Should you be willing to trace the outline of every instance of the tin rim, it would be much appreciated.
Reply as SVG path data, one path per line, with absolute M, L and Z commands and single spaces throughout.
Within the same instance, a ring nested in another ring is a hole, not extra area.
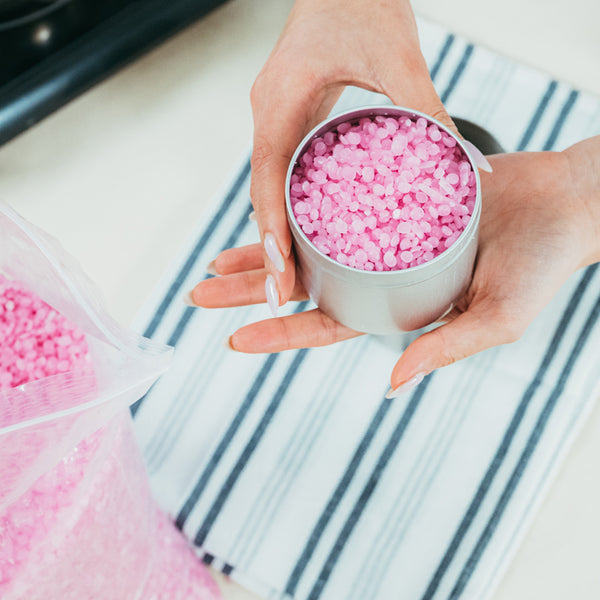
M 320 259 L 324 259 L 332 269 L 349 271 L 354 277 L 360 274 L 373 277 L 400 277 L 405 274 L 405 279 L 409 277 L 423 275 L 422 279 L 428 279 L 427 272 L 440 263 L 448 261 L 452 264 L 468 244 L 466 243 L 478 226 L 481 212 L 481 183 L 478 169 L 472 156 L 463 143 L 462 139 L 440 121 L 418 110 L 392 105 L 385 105 L 379 104 L 358 107 L 340 112 L 330 117 L 318 124 L 305 136 L 297 147 L 289 163 L 285 184 L 285 195 L 286 211 L 290 227 Z M 476 191 L 475 204 L 470 221 L 454 243 L 433 259 L 422 264 L 412 267 L 387 271 L 369 271 L 342 264 L 320 251 L 307 236 L 299 225 L 293 212 L 291 204 L 290 189 L 291 178 L 299 157 L 314 138 L 324 134 L 341 123 L 366 117 L 379 115 L 424 118 L 429 122 L 436 125 L 455 140 L 467 158 L 475 175 L 476 183 Z

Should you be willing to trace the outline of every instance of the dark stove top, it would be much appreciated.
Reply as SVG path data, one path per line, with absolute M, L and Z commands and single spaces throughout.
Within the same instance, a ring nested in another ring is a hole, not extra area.
M 0 0 L 0 144 L 5 143 L 93 85 L 224 2 L 224 0 Z

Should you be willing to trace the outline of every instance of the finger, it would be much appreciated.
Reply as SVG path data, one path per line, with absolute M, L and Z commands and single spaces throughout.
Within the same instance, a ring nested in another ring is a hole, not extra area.
M 457 307 L 453 307 L 436 320 L 434 323 L 438 324 L 445 324 L 450 322 L 456 319 L 462 312 Z
M 387 78 L 390 82 L 384 86 L 385 93 L 396 105 L 416 109 L 436 119 L 461 137 L 456 126 L 449 115 L 436 90 L 430 76 L 424 57 L 420 54 L 412 55 L 413 67 L 409 80 L 404 72 L 400 73 L 390 72 Z
M 297 146 L 305 135 L 319 119 L 323 118 L 341 92 L 334 88 L 317 88 L 311 82 L 303 90 L 304 80 L 297 73 L 281 74 L 278 80 L 267 77 L 266 84 L 260 77 L 253 89 L 252 99 L 255 129 L 252 163 L 251 196 L 264 249 L 266 269 L 275 279 L 279 304 L 283 304 L 289 299 L 294 288 L 294 264 L 291 235 L 288 226 L 285 205 L 285 181 L 290 161 Z M 281 102 L 281 90 L 295 89 L 294 101 Z M 312 78 L 304 78 L 310 82 Z
M 236 248 L 230 248 L 220 253 L 212 263 L 215 273 L 219 275 L 226 275 L 234 273 L 264 268 L 264 261 L 263 248 L 260 243 L 258 243 Z
M 452 321 L 419 337 L 410 344 L 396 364 L 391 375 L 391 389 L 388 397 L 395 397 L 413 388 L 428 374 L 437 369 L 451 364 L 491 347 L 515 341 L 523 334 L 522 325 L 508 313 L 496 307 L 492 309 L 476 306 L 459 315 Z
M 237 351 L 249 353 L 270 353 L 299 348 L 323 346 L 363 335 L 333 320 L 318 309 L 283 317 L 266 320 L 248 325 L 238 330 L 230 337 L 229 341 L 231 348 Z
M 264 268 L 255 270 L 234 273 L 204 280 L 191 291 L 191 300 L 195 306 L 207 308 L 221 308 L 257 304 L 266 302 L 265 287 L 266 270 Z M 308 297 L 298 278 L 298 282 L 292 293 L 291 299 L 296 301 L 308 299 Z
M 323 92 L 320 105 L 314 112 L 307 124 L 306 133 L 322 121 L 324 121 L 328 116 L 345 88 L 346 85 L 336 84 L 328 86 Z

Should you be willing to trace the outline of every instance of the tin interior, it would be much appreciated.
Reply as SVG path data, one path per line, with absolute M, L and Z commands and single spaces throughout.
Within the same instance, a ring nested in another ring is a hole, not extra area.
M 481 184 L 478 170 L 471 156 L 459 137 L 441 122 L 417 110 L 389 105 L 361 107 L 337 114 L 318 125 L 306 135 L 296 150 L 289 164 L 286 180 L 285 196 L 288 221 L 295 235 L 300 237 L 311 252 L 315 253 L 330 269 L 340 273 L 345 272 L 347 276 L 354 277 L 359 273 L 363 277 L 368 277 L 374 282 L 383 283 L 384 279 L 393 277 L 396 284 L 400 278 L 413 282 L 429 278 L 442 267 L 442 263 L 450 263 L 459 256 L 467 240 L 473 235 L 479 221 L 481 206 Z M 385 271 L 367 271 L 344 265 L 322 253 L 315 247 L 299 225 L 293 212 L 289 193 L 292 174 L 298 160 L 316 137 L 320 137 L 340 124 L 349 121 L 357 121 L 362 117 L 386 116 L 415 118 L 423 117 L 455 139 L 458 145 L 469 162 L 475 175 L 476 183 L 476 195 L 475 206 L 469 222 L 456 241 L 450 247 L 430 261 L 417 266 L 404 269 Z

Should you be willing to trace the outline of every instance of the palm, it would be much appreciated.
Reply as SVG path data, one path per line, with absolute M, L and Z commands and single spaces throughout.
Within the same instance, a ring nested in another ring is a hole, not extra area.
M 498 156 L 491 159 L 494 170 L 493 175 L 483 175 L 483 205 L 478 256 L 472 283 L 466 294 L 458 303 L 449 320 L 467 311 L 487 322 L 485 334 L 490 334 L 490 328 L 498 329 L 497 335 L 505 334 L 508 339 L 518 338 L 533 319 L 549 301 L 567 278 L 579 267 L 580 250 L 573 247 L 574 232 L 571 228 L 569 197 L 565 179 L 558 176 L 562 171 L 555 162 L 563 160 L 560 155 L 548 153 L 543 154 L 523 153 Z M 553 190 L 553 194 L 543 193 L 547 189 Z
M 491 157 L 494 174 L 482 174 L 483 202 L 478 256 L 472 282 L 468 290 L 445 320 L 449 323 L 417 339 L 405 352 L 394 371 L 418 372 L 426 362 L 438 368 L 488 347 L 517 339 L 570 275 L 580 266 L 582 253 L 572 213 L 576 208 L 571 203 L 562 155 L 553 153 L 521 153 Z M 323 345 L 362 335 L 334 321 L 318 309 L 305 312 L 250 324 L 235 332 L 230 341 L 234 349 L 245 352 L 275 352 L 287 349 Z M 194 290 L 194 302 L 206 307 L 235 306 L 265 302 L 264 281 L 266 274 L 261 245 L 256 244 L 226 251 L 217 258 L 216 265 L 220 276 L 200 283 Z M 304 300 L 307 296 L 296 273 L 292 300 Z

